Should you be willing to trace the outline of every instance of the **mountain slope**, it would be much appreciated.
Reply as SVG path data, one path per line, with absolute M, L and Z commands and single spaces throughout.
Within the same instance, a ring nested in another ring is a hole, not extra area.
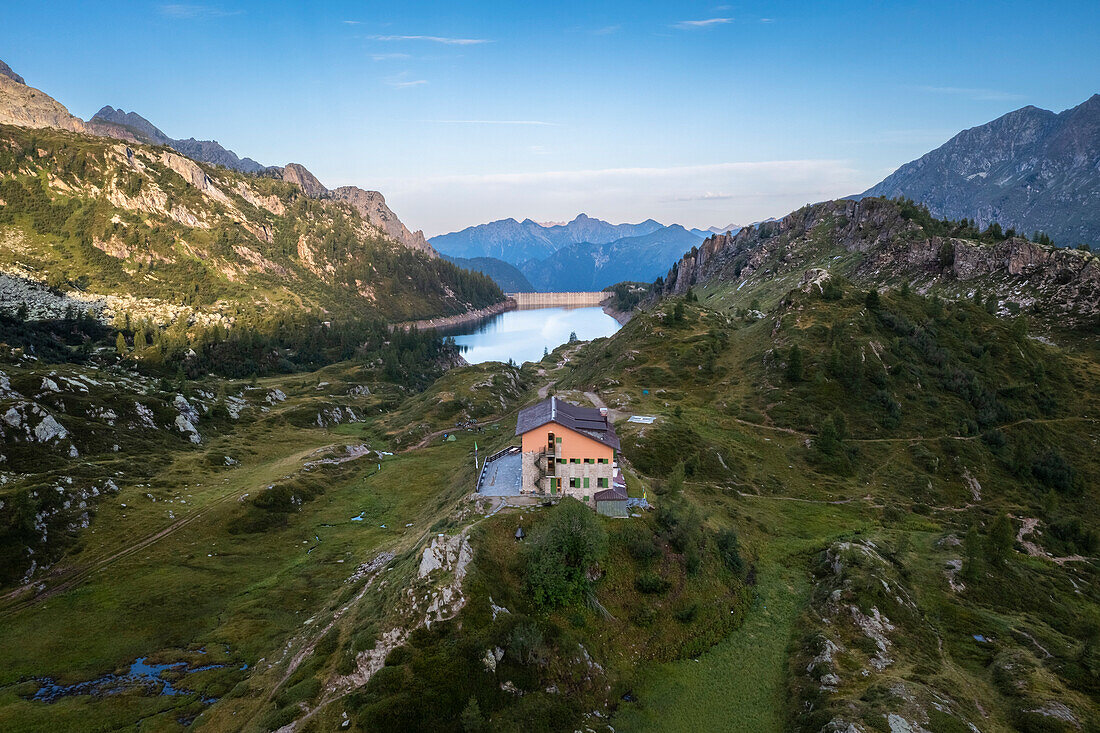
M 352 203 L 332 198 L 310 199 L 297 184 L 201 165 L 169 150 L 46 129 L 0 126 L 0 200 L 0 269 L 11 275 L 60 287 L 72 306 L 108 317 L 126 312 L 164 324 L 185 316 L 185 320 L 231 324 L 247 313 L 254 317 L 265 311 L 304 311 L 345 320 L 368 316 L 404 320 L 459 313 L 501 300 L 503 294 L 489 279 L 406 247 L 362 215 Z
M 525 263 L 522 269 L 527 278 L 540 290 L 557 291 L 580 291 L 601 290 L 610 285 L 623 281 L 650 282 L 663 273 L 689 249 L 700 243 L 701 237 L 679 225 L 671 225 L 640 236 L 626 237 L 603 243 L 583 242 L 562 247 L 544 260 Z
M 865 271 L 861 286 L 826 272 L 805 283 L 774 267 L 788 255 L 797 262 L 803 253 L 792 247 L 777 249 L 741 282 L 713 280 L 687 294 L 654 301 L 609 339 L 594 342 L 570 356 L 571 370 L 553 386 L 558 396 L 594 394 L 620 415 L 655 415 L 655 425 L 619 424 L 625 462 L 650 486 L 659 519 L 685 498 L 710 527 L 734 528 L 757 599 L 742 628 L 704 655 L 672 664 L 650 666 L 632 681 L 631 694 L 609 723 L 617 730 L 963 731 L 1084 730 L 1100 715 L 1094 624 L 1100 613 L 1097 490 L 1100 467 L 1094 445 L 1100 374 L 1095 357 L 1060 349 L 1029 336 L 1021 321 L 998 317 L 971 300 L 951 302 L 898 288 L 871 297 L 868 290 L 895 282 L 889 273 Z M 894 236 L 861 217 L 867 247 L 906 247 L 906 229 Z M 996 277 L 971 280 L 986 293 L 999 285 Z M 801 228 L 794 218 L 782 220 L 794 243 Z
M 505 293 L 530 292 L 535 292 L 535 288 L 518 268 L 504 261 L 489 257 L 469 258 L 462 258 L 443 255 L 443 258 L 463 268 L 483 273 L 491 278 Z
M 909 203 L 868 197 L 860 201 L 842 200 L 807 206 L 779 220 L 744 229 L 734 236 L 715 235 L 678 261 L 662 284 L 665 292 L 682 294 L 692 287 L 714 288 L 739 301 L 775 301 L 790 289 L 807 285 L 824 272 L 845 277 L 862 286 L 906 286 L 954 299 L 994 296 L 993 306 L 1002 314 L 1025 313 L 1053 327 L 1092 330 L 1100 325 L 1100 260 L 1090 253 L 1037 244 L 1020 237 L 994 237 L 957 222 L 945 222 L 932 218 L 924 208 Z
M 519 266 L 530 260 L 542 260 L 567 245 L 584 242 L 601 244 L 625 237 L 645 235 L 663 227 L 657 222 L 649 220 L 636 224 L 613 224 L 581 214 L 567 224 L 542 225 L 529 219 L 519 222 L 511 218 L 471 227 L 460 231 L 433 237 L 431 241 L 432 246 L 442 253 L 458 257 L 494 257 Z
M 1079 105 L 1058 114 L 1030 106 L 1011 112 L 989 123 L 962 132 L 937 149 L 904 166 L 861 195 L 865 196 L 906 197 L 926 205 L 935 217 L 973 219 L 982 230 L 992 222 L 1027 233 L 1043 230 L 1061 245 L 1100 244 L 1100 93 Z

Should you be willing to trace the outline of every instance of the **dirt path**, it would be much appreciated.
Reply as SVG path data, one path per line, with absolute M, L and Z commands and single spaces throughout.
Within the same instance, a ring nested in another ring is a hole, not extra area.
M 405 453 L 421 449 L 426 447 L 435 439 L 445 434 L 455 432 L 463 429 L 461 428 L 446 428 L 428 434 L 417 443 L 400 451 L 401 453 Z M 499 422 L 505 418 L 501 417 L 478 423 L 479 426 L 490 425 Z
M 905 443 L 944 440 L 970 441 L 980 439 L 982 435 L 965 436 L 949 435 L 929 436 L 931 437 L 919 436 L 876 438 L 849 438 L 848 441 L 854 443 Z M 1052 418 L 1043 419 L 1027 418 L 993 427 L 992 429 L 1007 429 L 1023 424 L 1049 424 L 1063 422 L 1073 422 L 1080 421 L 1094 423 L 1100 422 L 1093 418 L 1076 416 L 1074 417 Z M 780 432 L 805 438 L 813 438 L 816 434 L 798 430 L 753 422 L 737 418 L 728 418 L 739 424 L 759 429 Z
M 589 391 L 583 393 L 588 400 L 596 407 L 608 410 L 608 415 L 613 422 L 630 416 L 629 414 L 613 408 L 609 408 L 598 394 L 593 391 Z

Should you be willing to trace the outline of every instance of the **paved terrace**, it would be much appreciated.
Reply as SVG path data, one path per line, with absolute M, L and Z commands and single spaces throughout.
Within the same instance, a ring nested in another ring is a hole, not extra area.
M 488 463 L 483 479 L 478 487 L 478 493 L 485 496 L 516 496 L 520 494 L 522 474 L 522 455 L 517 452 L 504 455 Z

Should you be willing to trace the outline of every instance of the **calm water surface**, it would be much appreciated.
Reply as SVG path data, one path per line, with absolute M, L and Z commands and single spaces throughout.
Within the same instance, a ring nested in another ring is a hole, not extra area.
M 519 365 L 525 361 L 537 361 L 541 359 L 545 349 L 551 350 L 568 341 L 571 332 L 575 332 L 580 340 L 589 340 L 612 335 L 620 328 L 619 324 L 599 307 L 569 308 L 558 307 L 510 311 L 487 320 L 452 332 L 456 342 L 465 349 L 463 356 L 471 364 L 493 361 L 507 362 L 510 357 Z

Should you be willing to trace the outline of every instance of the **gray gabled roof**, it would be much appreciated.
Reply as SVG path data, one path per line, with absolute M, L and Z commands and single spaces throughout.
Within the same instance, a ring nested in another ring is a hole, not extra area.
M 602 414 L 599 409 L 583 407 L 552 397 L 520 410 L 517 420 L 516 435 L 520 435 L 552 422 L 585 435 L 616 450 L 620 449 L 619 439 L 612 425 L 606 416 Z
M 595 502 L 614 501 L 625 501 L 629 498 L 626 493 L 615 489 L 607 489 L 596 493 L 593 498 Z

